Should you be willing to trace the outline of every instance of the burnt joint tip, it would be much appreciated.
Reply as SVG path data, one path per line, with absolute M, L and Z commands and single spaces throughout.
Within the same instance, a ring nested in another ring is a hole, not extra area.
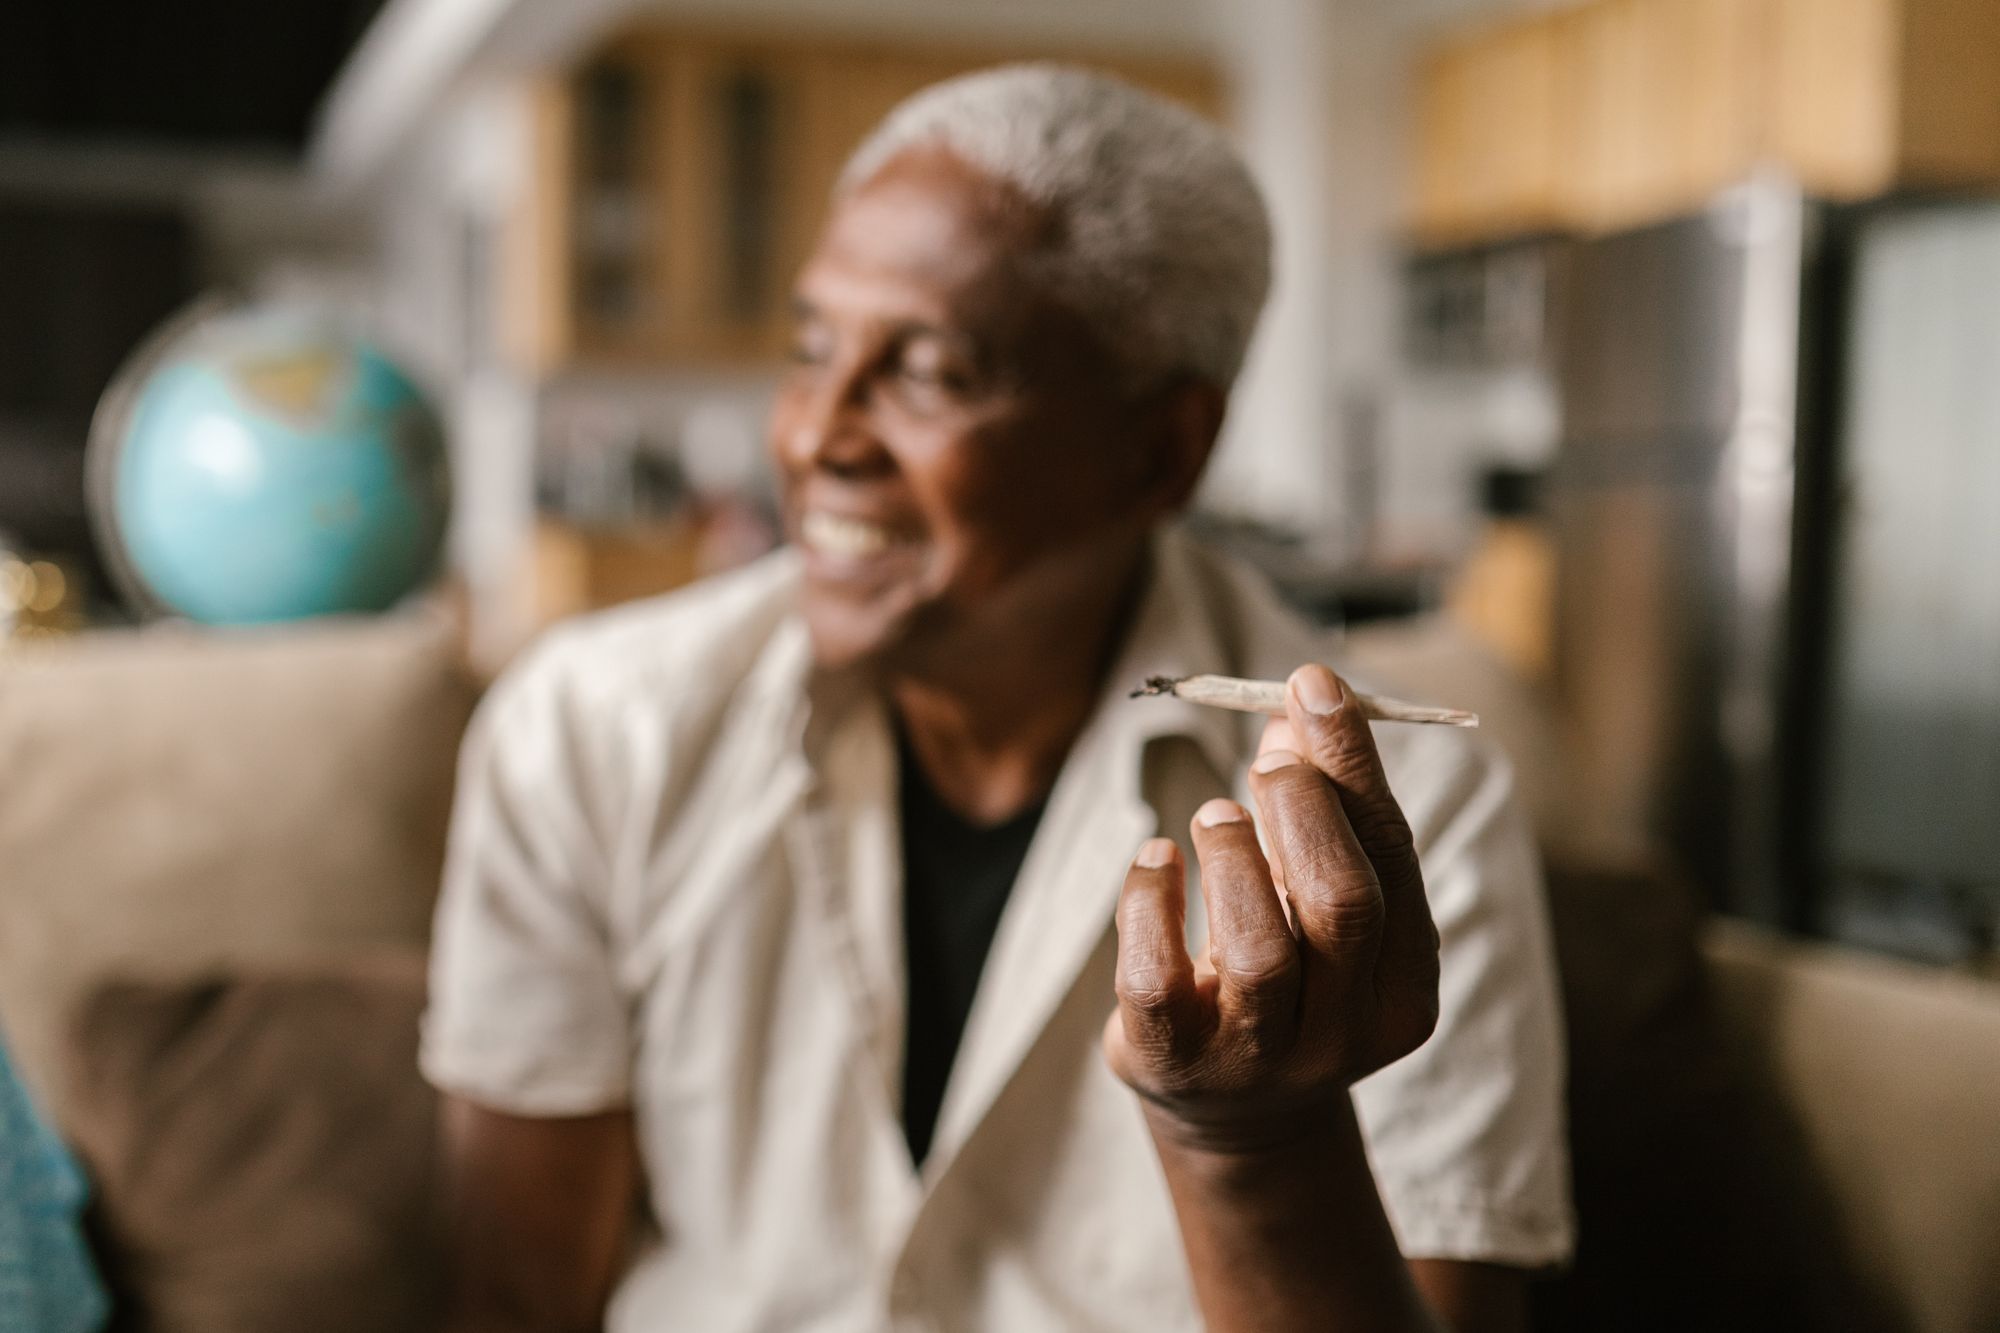
M 1130 692 L 1129 698 L 1152 697 L 1171 695 L 1180 678 L 1157 675 L 1147 678 L 1141 687 Z

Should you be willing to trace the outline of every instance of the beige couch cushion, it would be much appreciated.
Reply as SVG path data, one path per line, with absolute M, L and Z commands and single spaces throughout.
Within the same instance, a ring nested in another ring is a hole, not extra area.
M 444 1276 L 435 1095 L 415 1072 L 416 1032 L 424 995 L 424 956 L 411 952 L 176 983 L 112 983 L 89 999 L 71 1033 L 70 1133 L 98 1191 L 97 1237 L 100 1262 L 118 1298 L 121 1326 L 161 1333 L 415 1333 L 436 1329 Z
M 1704 926 L 1697 895 L 1687 886 L 1660 874 L 1583 868 L 1556 859 L 1549 868 L 1551 911 L 1562 976 L 1570 1056 L 1569 1110 L 1579 1242 L 1573 1266 L 1537 1284 L 1535 1327 L 1543 1333 L 1770 1333 L 1774 1330 L 1839 1329 L 1847 1333 L 1903 1333 L 1890 1305 L 1853 1275 L 1848 1242 L 1811 1162 L 1801 1153 L 1783 1095 L 1772 1089 L 1762 1058 L 1737 1039 L 1740 1019 L 1720 1007 L 1711 967 L 1700 948 Z
M 1938 1333 L 1987 1333 L 2000 1327 L 2000 1032 L 2000 985 L 1826 947 L 1783 941 L 1745 926 L 1717 924 L 1704 946 L 1730 1052 L 1783 1119 L 1777 1127 L 1796 1144 L 1839 1222 L 1853 1276 L 1892 1307 L 1895 1325 Z M 1844 1327 L 1885 1327 L 1857 1320 L 1851 1304 L 1822 1314 Z
M 61 642 L 0 647 L 0 1022 L 26 1078 L 61 1120 L 56 1071 L 60 1031 L 87 988 L 109 975 L 186 976 L 226 964 L 297 958 L 380 944 L 423 945 L 441 857 L 456 745 L 474 699 L 473 685 L 457 666 L 456 637 L 443 617 L 411 615 L 254 631 L 205 632 L 176 628 L 96 633 Z

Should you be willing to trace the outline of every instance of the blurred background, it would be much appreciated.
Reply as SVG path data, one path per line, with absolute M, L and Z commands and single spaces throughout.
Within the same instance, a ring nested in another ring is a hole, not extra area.
M 142 337 L 204 293 L 338 311 L 390 349 L 443 414 L 456 490 L 447 554 L 481 660 L 493 665 L 553 616 L 670 587 L 770 544 L 761 423 L 785 340 L 789 289 L 845 152 L 903 94 L 952 72 L 1023 55 L 1095 63 L 1181 99 L 1232 128 L 1278 216 L 1279 282 L 1199 516 L 1328 618 L 1405 615 L 1445 604 L 1560 710 L 1597 843 L 1667 842 L 1735 910 L 1946 961 L 1991 954 L 2000 887 L 2000 527 L 1981 519 L 2000 498 L 2000 399 L 1987 372 L 2000 328 L 2000 141 L 2000 19 L 1989 4 L 1935 0 L 1661 0 L 1552 5 L 1503 0 L 1021 0 L 941 6 L 882 0 L 759 0 L 755 3 L 308 0 L 280 15 L 242 0 L 205 0 L 168 12 L 111 0 L 10 6 L 0 55 L 0 531 L 17 555 L 4 581 L 17 634 L 128 615 L 87 524 L 84 447 L 93 408 Z
M 0 12 L 0 637 L 0 784 L 41 783 L 9 823 L 21 884 L 93 876 L 63 849 L 139 809 L 231 753 L 316 823 L 360 786 L 405 794 L 391 878 L 430 874 L 450 752 L 467 699 L 403 671 L 422 654 L 379 629 L 258 634 L 218 648 L 176 620 L 286 620 L 285 605 L 208 616 L 160 575 L 162 518 L 198 512 L 180 490 L 133 499 L 147 430 L 161 431 L 171 369 L 229 362 L 264 403 L 316 404 L 334 368 L 377 377 L 379 438 L 450 473 L 449 526 L 424 530 L 444 483 L 385 520 L 417 574 L 441 541 L 441 580 L 417 600 L 453 625 L 452 661 L 482 680 L 555 617 L 661 591 L 752 557 L 776 541 L 761 434 L 787 335 L 788 291 L 847 150 L 901 96 L 948 74 L 1023 56 L 1101 66 L 1191 105 L 1230 129 L 1266 190 L 1278 224 L 1277 285 L 1194 523 L 1262 564 L 1303 609 L 1353 628 L 1358 657 L 1483 710 L 1515 751 L 1553 866 L 1612 876 L 1578 910 L 1628 922 L 1680 911 L 1757 923 L 1772 953 L 1703 946 L 1777 1065 L 1885 1011 L 1871 985 L 1917 997 L 1882 1047 L 1950 1028 L 1986 1045 L 1933 1051 L 1978 1086 L 1952 1105 L 1989 1115 L 2000 1085 L 1992 978 L 2000 968 L 2000 215 L 2000 0 L 295 0 L 17 1 Z M 1993 1283 L 1938 1258 L 1943 1233 L 2000 1234 L 2000 1200 L 1988 1189 L 1954 1212 L 1927 1194 L 1900 1202 L 1916 1230 L 1862 1239 L 1943 1291 L 1911 1327 L 2000 1327 Z M 1767 970 L 1801 937 L 1837 943 L 1865 979 L 1794 1032 Z M 420 938 L 426 897 L 369 913 L 329 890 L 310 941 Z M 304 854 L 266 825 L 132 872 L 156 901 L 259 838 Z M 1935 1184 L 1994 1151 L 1905 1106 L 1940 1155 L 1916 1175 Z M 1860 1063 L 1841 1088 L 1938 1088 L 1931 1074 Z M 82 909 L 59 927 L 13 916 L 17 959 L 65 930 L 98 930 Z M 86 753 L 137 791 L 56 777 Z M 1799 1132 L 1835 1159 L 1868 1151 L 1815 1121 Z M 396 601 L 413 577 L 377 570 L 377 600 Z M 329 886 L 358 872 L 346 846 L 322 866 Z M 262 445 L 206 440 L 218 467 Z M 373 679 L 394 703 L 338 701 Z

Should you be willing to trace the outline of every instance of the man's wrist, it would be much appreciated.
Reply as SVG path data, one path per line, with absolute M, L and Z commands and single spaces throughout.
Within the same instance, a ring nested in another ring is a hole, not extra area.
M 1150 1102 L 1145 1112 L 1174 1205 L 1200 1302 L 1211 1329 L 1316 1329 L 1334 1326 L 1392 1330 L 1431 1329 L 1384 1215 L 1351 1100 L 1345 1093 L 1294 1114 L 1217 1123 L 1191 1121 Z
M 1345 1094 L 1255 1117 L 1190 1117 L 1154 1101 L 1142 1102 L 1156 1150 L 1165 1165 L 1215 1188 L 1264 1187 L 1275 1181 L 1297 1180 L 1304 1166 L 1342 1157 L 1350 1147 L 1359 1153 L 1360 1134 L 1350 1098 Z

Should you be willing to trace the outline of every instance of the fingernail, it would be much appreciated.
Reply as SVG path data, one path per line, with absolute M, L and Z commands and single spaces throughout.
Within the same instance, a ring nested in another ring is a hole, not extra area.
M 1147 841 L 1139 851 L 1135 859 L 1135 865 L 1141 868 L 1159 868 L 1171 863 L 1176 853 L 1176 846 L 1170 838 L 1157 837 Z
M 1257 758 L 1251 766 L 1251 771 L 1261 774 L 1269 773 L 1285 767 L 1297 765 L 1303 762 L 1299 755 L 1289 750 L 1275 749 L 1266 752 Z
M 1195 814 L 1195 822 L 1202 827 L 1213 827 L 1225 823 L 1240 822 L 1248 818 L 1242 807 L 1232 800 L 1225 798 L 1214 798 L 1202 805 Z
M 1307 712 L 1319 716 L 1326 716 L 1337 712 L 1341 706 L 1341 693 L 1333 675 L 1325 666 L 1313 664 L 1297 668 L 1290 678 L 1291 687 Z

